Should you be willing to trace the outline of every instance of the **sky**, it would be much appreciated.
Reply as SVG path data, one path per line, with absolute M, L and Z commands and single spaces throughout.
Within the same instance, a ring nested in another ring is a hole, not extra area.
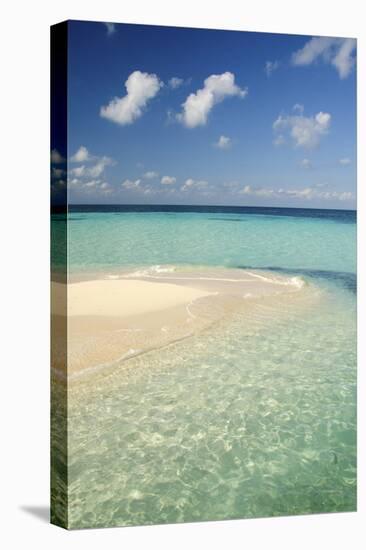
M 70 21 L 69 27 L 68 88 L 68 151 L 54 144 L 51 157 L 54 192 L 67 183 L 70 204 L 176 204 L 270 206 L 355 209 L 356 203 L 356 41 L 352 39 L 136 25 Z

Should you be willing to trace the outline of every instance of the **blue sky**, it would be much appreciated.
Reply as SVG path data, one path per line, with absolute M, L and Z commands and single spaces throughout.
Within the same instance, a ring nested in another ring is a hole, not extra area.
M 65 179 L 63 158 L 68 156 L 68 179 L 69 201 L 75 203 L 188 204 L 250 205 L 329 208 L 356 208 L 356 80 L 354 40 L 273 34 L 82 22 L 71 21 L 69 25 L 69 119 L 68 152 L 53 151 L 53 167 L 55 181 Z

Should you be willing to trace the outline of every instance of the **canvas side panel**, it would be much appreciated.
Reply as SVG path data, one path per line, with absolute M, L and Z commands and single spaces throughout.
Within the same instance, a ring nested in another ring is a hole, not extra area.
M 68 23 L 64 22 L 51 27 L 51 523 L 67 528 L 68 522 L 68 478 L 67 431 L 67 272 L 67 109 L 67 73 Z

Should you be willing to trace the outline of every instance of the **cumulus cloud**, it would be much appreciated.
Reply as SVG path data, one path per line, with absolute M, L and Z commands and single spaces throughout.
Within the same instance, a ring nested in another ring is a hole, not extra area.
M 107 182 L 103 182 L 100 186 L 101 189 L 106 192 L 108 191 L 108 192 L 112 190 L 112 189 L 111 185 Z
M 282 194 L 295 198 L 304 199 L 313 199 L 336 200 L 342 201 L 351 200 L 355 197 L 352 192 L 326 191 L 320 191 L 315 187 L 308 187 L 303 189 L 284 190 L 280 190 Z
M 253 195 L 263 197 L 269 197 L 273 196 L 275 192 L 274 191 L 273 189 L 267 188 L 253 187 L 249 185 L 245 185 L 245 187 L 241 190 L 238 192 L 241 194 L 249 195 Z
M 95 187 L 101 182 L 98 180 L 90 180 L 85 183 L 84 182 L 84 187 L 88 188 Z
M 231 148 L 232 142 L 231 138 L 227 137 L 228 136 L 221 135 L 218 140 L 218 141 L 214 143 L 214 146 L 220 149 L 224 149 L 223 150 Z
M 110 101 L 108 105 L 101 107 L 100 116 L 118 124 L 123 125 L 131 124 L 143 114 L 144 109 L 149 101 L 156 96 L 163 84 L 155 74 L 144 73 L 138 70 L 130 74 L 125 83 L 127 94 L 122 97 L 116 97 Z
M 54 164 L 60 164 L 65 162 L 65 158 L 59 153 L 57 149 L 53 149 L 51 152 L 51 163 Z
M 75 178 L 69 178 L 68 183 L 69 189 L 72 194 L 76 193 L 78 197 L 86 194 L 90 196 L 91 194 L 95 197 L 102 195 L 109 194 L 113 192 L 113 187 L 107 182 L 102 179 Z
M 88 167 L 83 164 L 79 166 L 75 167 L 70 170 L 70 174 L 75 177 L 80 178 L 87 177 L 96 178 L 100 177 L 103 173 L 106 166 L 114 165 L 114 161 L 110 158 L 106 156 L 101 157 L 91 157 L 87 151 L 79 155 L 80 158 L 85 158 L 85 160 L 89 160 L 92 158 L 96 161 L 94 165 Z M 78 152 L 82 149 L 81 147 Z
M 106 25 L 104 26 L 106 27 L 108 36 L 109 36 L 115 33 L 116 31 L 116 27 L 114 23 L 110 23 L 106 22 L 102 24 Z
M 343 158 L 339 159 L 339 163 L 343 166 L 347 166 L 351 164 L 351 162 L 350 158 L 346 157 L 347 158 Z
M 104 178 L 104 172 L 106 167 L 116 164 L 114 160 L 106 156 L 92 156 L 84 146 L 81 146 L 71 158 L 72 162 L 79 163 L 84 162 L 87 164 L 81 164 L 70 169 L 68 175 L 68 185 L 72 192 L 92 194 L 96 196 L 113 192 L 113 188 Z
M 141 181 L 140 179 L 135 180 L 131 180 L 127 179 L 121 184 L 123 188 L 130 190 L 135 190 L 140 187 Z
M 302 114 L 294 115 L 279 115 L 273 124 L 273 129 L 275 133 L 283 136 L 283 133 L 287 131 L 294 142 L 296 147 L 312 148 L 318 145 L 322 137 L 328 133 L 331 122 L 331 117 L 330 113 L 320 112 L 313 116 L 307 117 Z
M 200 190 L 207 189 L 208 185 L 208 182 L 204 180 L 195 180 L 192 178 L 188 178 L 181 187 L 181 191 L 185 191 Z
M 355 60 L 356 40 L 351 38 L 340 38 L 318 37 L 313 37 L 299 50 L 293 53 L 292 58 L 292 63 L 297 66 L 302 65 L 309 65 L 321 59 L 325 63 L 333 65 L 336 69 L 340 78 L 343 79 L 349 76 L 355 64 Z
M 325 191 L 318 189 L 323 186 L 308 187 L 296 189 L 287 189 L 281 188 L 277 189 L 261 187 L 254 187 L 247 185 L 239 191 L 240 194 L 260 197 L 275 198 L 287 198 L 307 200 L 316 199 L 339 201 L 348 201 L 354 199 L 354 195 L 352 192 L 338 191 Z
M 196 93 L 191 93 L 182 105 L 182 112 L 177 115 L 177 119 L 188 128 L 192 128 L 206 124 L 208 119 L 209 114 L 214 106 L 222 101 L 226 98 L 236 96 L 243 98 L 248 94 L 247 89 L 242 89 L 235 84 L 235 75 L 230 72 L 226 72 L 219 75 L 212 75 L 205 79 L 203 88 L 199 89 Z
M 104 171 L 105 167 L 114 164 L 113 160 L 107 156 L 103 156 L 97 160 L 96 164 L 91 167 L 88 169 L 88 173 L 91 177 L 98 178 Z
M 158 177 L 160 175 L 157 172 L 153 171 L 148 171 L 144 173 L 143 176 L 144 179 L 154 179 Z
M 87 174 L 87 169 L 85 165 L 81 165 L 70 170 L 70 174 L 78 178 L 79 178 Z
M 270 77 L 274 71 L 278 69 L 280 64 L 278 60 L 274 60 L 276 61 L 266 61 L 264 70 L 268 78 L 269 77 Z
M 73 162 L 78 163 L 89 161 L 92 159 L 88 150 L 85 146 L 80 146 L 76 153 L 69 159 Z
M 168 84 L 171 89 L 176 89 L 180 87 L 184 82 L 185 81 L 181 78 L 177 77 L 173 77 L 169 79 Z
M 172 176 L 163 176 L 161 179 L 161 184 L 166 185 L 171 185 L 175 183 L 176 182 L 176 178 Z

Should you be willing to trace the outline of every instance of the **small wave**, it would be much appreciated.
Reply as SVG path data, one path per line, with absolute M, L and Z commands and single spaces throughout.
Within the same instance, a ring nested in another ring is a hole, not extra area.
M 143 268 L 119 276 L 108 276 L 108 278 L 126 278 L 130 279 L 137 278 L 161 279 L 161 275 L 175 274 L 166 278 L 170 281 L 187 281 L 191 282 L 198 281 L 204 281 L 236 283 L 241 284 L 247 282 L 253 282 L 253 279 L 258 279 L 264 282 L 282 286 L 293 286 L 299 289 L 303 287 L 306 282 L 299 276 L 295 276 L 286 278 L 264 273 L 259 270 L 255 272 L 246 270 L 249 278 L 235 278 L 229 275 L 225 277 L 223 273 L 217 274 L 212 266 L 209 266 L 213 269 L 212 274 L 206 275 L 201 275 L 202 266 L 190 266 L 190 270 L 198 272 L 192 276 L 184 276 L 183 274 L 186 270 L 173 265 L 163 265 L 159 264 Z M 230 268 L 218 268 L 221 270 L 227 270 L 230 274 Z
M 153 272 L 160 273 L 171 273 L 175 271 L 177 269 L 173 266 L 168 266 L 154 265 L 156 266 L 152 266 L 150 270 Z
M 123 278 L 144 277 L 149 277 L 157 274 L 170 273 L 174 273 L 176 270 L 175 266 L 163 265 L 165 266 L 159 265 L 155 265 L 133 271 L 122 276 Z
M 290 280 L 293 285 L 300 289 L 301 288 L 305 285 L 305 281 L 300 277 L 296 276 L 297 277 L 292 277 Z
M 305 281 L 300 277 L 299 276 L 291 277 L 287 279 L 281 278 L 281 279 L 274 277 L 269 277 L 262 274 L 250 272 L 248 271 L 249 274 L 254 277 L 269 283 L 276 284 L 284 286 L 290 286 L 288 285 L 294 286 L 299 289 L 303 287 L 305 283 Z
M 323 279 L 334 282 L 339 285 L 348 290 L 353 294 L 357 294 L 357 274 L 350 272 L 343 272 L 337 271 L 302 268 L 285 268 L 278 266 L 263 266 L 259 267 L 251 266 L 241 265 L 235 267 L 247 271 L 251 269 L 256 270 L 261 270 L 281 273 L 285 275 L 297 274 L 293 279 L 301 279 L 305 285 L 305 281 L 298 275 L 300 274 L 306 278 L 317 279 Z

